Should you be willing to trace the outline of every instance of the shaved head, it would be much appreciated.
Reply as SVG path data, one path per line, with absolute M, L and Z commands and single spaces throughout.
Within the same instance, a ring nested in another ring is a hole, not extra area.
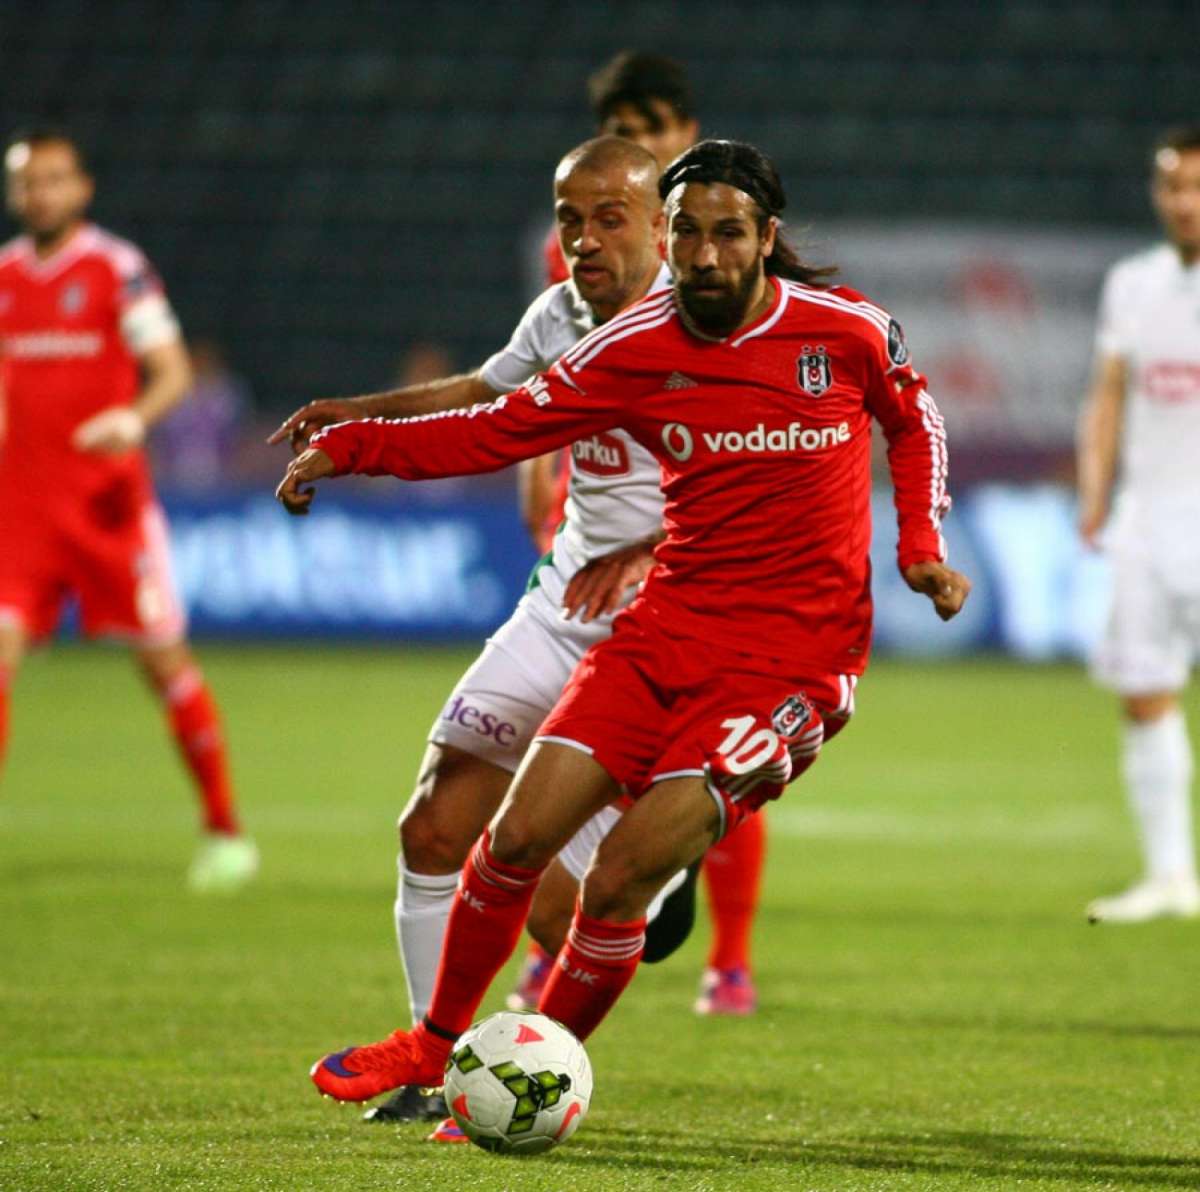
M 555 215 L 560 245 L 574 283 L 599 322 L 605 320 L 646 293 L 661 267 L 660 247 L 665 226 L 657 186 L 659 167 L 653 154 L 633 142 L 614 136 L 601 136 L 575 147 L 560 162 L 554 176 Z
M 554 180 L 556 188 L 569 178 L 580 173 L 612 175 L 623 175 L 626 185 L 643 194 L 650 206 L 657 206 L 660 202 L 657 191 L 659 165 L 654 155 L 634 142 L 617 136 L 605 135 L 584 142 L 567 153 L 561 160 L 556 170 Z

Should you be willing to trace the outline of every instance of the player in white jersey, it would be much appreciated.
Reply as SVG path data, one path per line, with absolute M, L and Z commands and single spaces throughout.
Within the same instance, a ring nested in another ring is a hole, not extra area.
M 1200 911 L 1191 811 L 1192 752 L 1179 699 L 1200 641 L 1200 471 L 1195 464 L 1200 447 L 1200 128 L 1170 133 L 1155 146 L 1152 198 L 1168 242 L 1117 263 L 1105 282 L 1099 322 L 1095 376 L 1080 425 L 1078 461 L 1081 535 L 1094 546 L 1106 524 L 1105 544 L 1114 566 L 1114 594 L 1107 631 L 1094 659 L 1095 678 L 1118 693 L 1123 708 L 1123 768 L 1128 797 L 1139 828 L 1145 870 L 1142 880 L 1121 894 L 1094 900 L 1087 908 L 1092 922 L 1138 922 L 1165 915 L 1196 916 Z M 1120 492 L 1109 519 L 1109 500 L 1119 455 L 1121 464 Z
M 617 429 L 574 443 L 566 520 L 513 615 L 495 634 L 453 691 L 431 732 L 414 793 L 399 823 L 402 847 L 395 921 L 415 1024 L 427 1010 L 458 876 L 473 843 L 499 805 L 528 746 L 584 652 L 610 634 L 612 618 L 650 568 L 650 547 L 661 538 L 663 505 L 659 466 L 651 454 Z M 555 172 L 556 218 L 573 277 L 541 293 L 522 317 L 507 346 L 470 374 L 384 394 L 311 402 L 286 419 L 270 441 L 306 435 L 331 422 L 373 417 L 403 417 L 469 406 L 512 391 L 549 366 L 596 326 L 670 280 L 660 250 L 664 222 L 656 189 L 658 166 L 652 154 L 625 139 L 601 136 L 568 153 Z M 608 807 L 584 827 L 548 872 L 530 920 L 530 930 L 552 954 L 558 951 L 573 909 L 574 895 L 596 845 L 621 813 Z M 413 1091 L 404 1090 L 376 1121 L 416 1116 L 423 1109 Z M 663 891 L 664 898 L 682 883 L 682 873 Z M 433 1104 L 427 1116 L 445 1114 Z

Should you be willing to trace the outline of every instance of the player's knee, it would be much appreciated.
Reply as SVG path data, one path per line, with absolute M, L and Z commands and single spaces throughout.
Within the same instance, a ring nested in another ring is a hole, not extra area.
M 448 747 L 430 746 L 423 760 L 415 791 L 397 824 L 406 866 L 415 872 L 430 873 L 452 872 L 462 867 L 472 846 L 502 798 L 508 776 L 463 752 Z
M 186 643 L 177 643 L 171 645 L 139 648 L 135 652 L 136 660 L 146 679 L 156 688 L 162 691 L 186 670 L 196 667 L 195 661 Z
M 505 864 L 532 869 L 544 868 L 554 857 L 556 850 L 553 843 L 545 841 L 543 830 L 537 821 L 511 805 L 507 805 L 490 825 L 490 851 L 495 858 Z
M 25 637 L 22 630 L 14 626 L 0 626 L 0 668 L 4 673 L 0 678 L 11 680 L 20 666 L 25 650 Z
M 478 833 L 477 825 L 455 825 L 438 809 L 433 799 L 417 796 L 412 800 L 398 823 L 400 842 L 406 867 L 416 873 L 446 873 L 461 868 Z
M 1143 695 L 1125 696 L 1122 701 L 1123 712 L 1126 720 L 1134 724 L 1150 724 L 1173 711 L 1178 706 L 1178 697 L 1173 693 L 1164 692 Z

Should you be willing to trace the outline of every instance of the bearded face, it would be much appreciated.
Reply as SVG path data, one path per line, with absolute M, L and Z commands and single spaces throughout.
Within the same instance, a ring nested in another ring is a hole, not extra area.
M 743 323 L 761 293 L 764 282 L 764 261 L 774 244 L 774 220 L 760 227 L 761 213 L 753 199 L 743 191 L 724 183 L 687 183 L 672 191 L 667 203 L 669 221 L 668 244 L 677 302 L 689 323 L 703 335 L 723 339 Z

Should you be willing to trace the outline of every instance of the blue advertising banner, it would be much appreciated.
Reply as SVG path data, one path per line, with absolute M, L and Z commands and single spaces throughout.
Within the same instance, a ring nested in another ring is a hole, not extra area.
M 326 637 L 479 641 L 506 618 L 523 591 L 535 554 L 511 501 L 504 493 L 489 502 L 469 501 L 469 492 L 438 505 L 382 500 L 353 492 L 336 496 L 326 489 L 308 518 L 291 518 L 264 492 L 210 500 L 166 495 L 179 583 L 196 635 L 235 638 L 322 636 Z M 971 577 L 975 586 L 964 614 L 946 625 L 933 616 L 927 601 L 909 592 L 894 565 L 895 520 L 888 492 L 875 494 L 873 559 L 877 650 L 912 655 L 948 655 L 995 648 L 1029 659 L 1084 655 L 1101 630 L 1109 578 L 1104 558 L 1086 551 L 1076 539 L 1072 495 L 1057 487 L 982 486 L 959 496 L 945 527 L 952 563 Z
M 244 637 L 319 636 L 425 639 L 480 638 L 505 620 L 524 588 L 536 556 L 511 500 L 482 504 L 463 499 L 436 505 L 404 504 L 325 492 L 308 517 L 292 518 L 267 494 L 260 492 L 208 501 L 163 494 L 171 527 L 177 579 L 196 636 Z

